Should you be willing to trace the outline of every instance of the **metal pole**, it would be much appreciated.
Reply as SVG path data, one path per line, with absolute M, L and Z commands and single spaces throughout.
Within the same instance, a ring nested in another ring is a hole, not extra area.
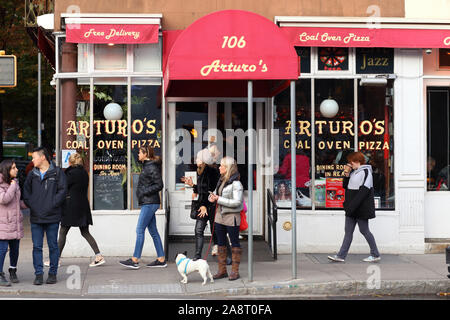
M 38 52 L 38 118 L 38 124 L 37 128 L 38 140 L 38 147 L 42 147 L 42 136 L 41 131 L 42 127 L 41 112 L 42 102 L 41 89 L 41 52 Z
M 248 273 L 249 281 L 253 281 L 253 161 L 253 147 L 254 149 L 253 140 L 253 85 L 252 81 L 248 81 L 248 201 L 247 205 L 248 211 L 248 222 L 249 226 L 248 231 Z
M 61 157 L 60 136 L 61 134 L 60 130 L 61 122 L 60 113 L 61 115 L 60 109 L 61 111 L 61 81 L 60 79 L 56 79 L 56 98 L 55 119 L 56 123 L 55 128 L 55 139 L 56 161 L 56 165 L 59 166 L 61 165 L 60 159 Z
M 296 114 L 295 91 L 295 81 L 291 81 L 290 86 L 290 106 L 291 128 L 291 192 L 292 196 L 291 207 L 292 233 L 292 275 L 293 279 L 297 279 L 297 232 L 296 209 Z

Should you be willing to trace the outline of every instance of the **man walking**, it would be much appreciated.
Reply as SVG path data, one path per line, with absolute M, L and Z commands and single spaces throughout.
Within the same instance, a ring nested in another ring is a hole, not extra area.
M 46 235 L 50 258 L 50 267 L 46 284 L 53 284 L 57 282 L 57 273 L 59 256 L 59 252 L 57 240 L 59 225 L 61 220 L 63 204 L 65 200 L 67 188 L 65 175 L 63 171 L 53 163 L 47 150 L 41 147 L 33 149 L 32 158 L 34 166 L 33 170 L 29 172 L 24 185 L 24 202 L 30 209 L 30 218 L 33 247 L 33 263 L 36 277 L 33 284 L 38 285 L 43 285 L 43 244 L 44 232 Z

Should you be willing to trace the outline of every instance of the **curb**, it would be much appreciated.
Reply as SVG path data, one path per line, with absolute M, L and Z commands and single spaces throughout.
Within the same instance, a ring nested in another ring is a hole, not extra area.
M 232 296 L 287 296 L 291 295 L 312 296 L 362 296 L 385 295 L 437 295 L 440 293 L 450 293 L 450 280 L 385 280 L 374 286 L 374 288 L 368 286 L 367 281 L 342 281 L 319 283 L 300 283 L 293 281 L 288 284 L 282 283 L 268 285 L 254 286 L 246 284 L 242 287 L 192 292 L 175 293 L 161 292 L 157 295 L 164 296 L 168 295 L 181 297 L 186 296 Z M 20 289 L 18 290 L 8 289 L 0 291 L 0 297 L 5 294 L 10 295 L 28 295 L 32 294 L 41 295 L 53 295 L 62 296 L 67 298 L 76 297 L 88 297 L 95 294 L 86 293 L 82 290 L 74 290 L 73 293 L 47 290 L 42 291 L 36 290 Z M 112 298 L 119 298 L 131 295 L 141 296 L 149 296 L 150 294 L 129 293 L 123 292 L 121 295 L 108 293 L 98 294 Z

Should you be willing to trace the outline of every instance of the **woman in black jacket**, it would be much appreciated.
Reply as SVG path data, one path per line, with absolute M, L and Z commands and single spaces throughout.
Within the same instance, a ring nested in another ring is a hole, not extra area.
M 208 202 L 209 193 L 214 191 L 220 176 L 218 169 L 214 166 L 213 159 L 210 154 L 208 149 L 204 149 L 197 153 L 196 161 L 197 165 L 197 184 L 194 185 L 191 179 L 183 177 L 181 181 L 193 187 L 193 193 L 195 198 L 198 194 L 197 204 L 198 212 L 195 228 L 195 237 L 196 241 L 194 261 L 201 258 L 204 241 L 204 231 L 209 220 L 214 245 L 217 245 L 217 238 L 213 230 L 213 226 L 215 215 L 215 205 Z
M 349 250 L 353 238 L 353 234 L 356 224 L 358 224 L 359 229 L 367 241 L 370 247 L 370 256 L 362 260 L 366 262 L 376 262 L 381 260 L 373 234 L 369 231 L 369 224 L 368 220 L 375 218 L 374 194 L 372 168 L 370 165 L 365 165 L 365 156 L 360 152 L 352 152 L 347 157 L 348 163 L 345 170 L 345 176 L 343 184 L 345 191 L 344 209 L 346 218 L 345 223 L 345 236 L 340 250 L 338 254 L 333 256 L 328 256 L 328 259 L 337 262 L 344 262 Z
M 89 225 L 93 224 L 88 198 L 87 197 L 89 181 L 89 177 L 83 166 L 83 161 L 79 153 L 74 153 L 69 158 L 70 167 L 65 170 L 68 191 L 62 215 L 61 224 L 58 241 L 59 253 L 61 255 L 65 245 L 66 240 L 66 236 L 71 227 L 79 227 L 81 234 L 88 242 L 95 254 L 95 259 L 90 265 L 90 267 L 98 266 L 104 264 L 105 260 L 101 254 L 96 242 L 92 235 L 89 232 Z
M 154 150 L 149 146 L 139 148 L 138 160 L 143 162 L 143 169 L 140 175 L 136 193 L 141 210 L 136 230 L 137 235 L 136 239 L 135 250 L 132 258 L 118 262 L 122 265 L 134 269 L 138 269 L 143 247 L 145 236 L 145 230 L 147 227 L 153 240 L 157 254 L 157 259 L 153 262 L 147 265 L 147 267 L 167 267 L 162 242 L 156 226 L 156 212 L 160 206 L 160 198 L 159 193 L 163 188 L 163 183 L 161 173 L 161 159 L 154 155 Z

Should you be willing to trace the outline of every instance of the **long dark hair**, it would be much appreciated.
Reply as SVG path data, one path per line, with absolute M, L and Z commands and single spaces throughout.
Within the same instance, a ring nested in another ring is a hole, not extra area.
M 0 164 L 0 174 L 1 174 L 3 178 L 3 182 L 5 182 L 9 184 L 11 183 L 12 178 L 10 174 L 11 169 L 13 164 L 16 163 L 12 160 L 8 159 L 7 160 L 3 160 Z
M 157 162 L 161 162 L 161 158 L 159 156 L 155 155 L 154 148 L 148 145 L 149 146 L 143 146 L 139 148 L 149 159 Z

